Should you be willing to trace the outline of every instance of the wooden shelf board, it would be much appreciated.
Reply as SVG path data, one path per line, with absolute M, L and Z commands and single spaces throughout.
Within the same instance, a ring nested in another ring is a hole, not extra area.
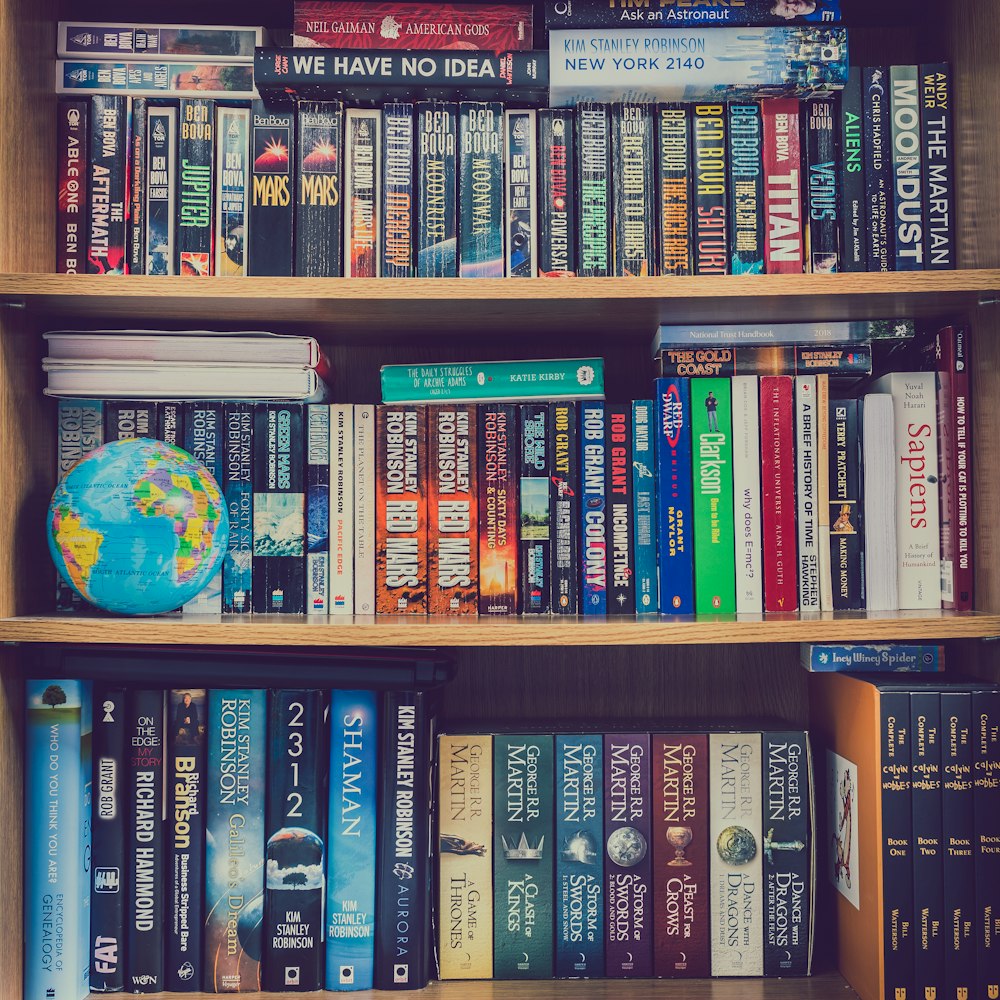
M 1000 269 L 887 273 L 883 274 L 702 276 L 653 278 L 489 279 L 190 278 L 124 277 L 42 274 L 0 274 L 0 302 L 18 302 L 49 317 L 83 322 L 137 320 L 246 324 L 322 322 L 345 331 L 377 331 L 384 337 L 395 329 L 460 332 L 498 330 L 510 332 L 542 326 L 578 330 L 599 330 L 650 336 L 658 322 L 718 322 L 723 315 L 738 317 L 741 322 L 827 320 L 946 315 L 975 307 L 981 298 L 995 298 L 1000 286 Z
M 811 642 L 852 643 L 897 640 L 913 641 L 1000 636 L 1000 615 L 981 613 L 915 612 L 845 612 L 805 615 L 663 617 L 629 618 L 449 618 L 282 616 L 240 617 L 236 616 L 188 615 L 136 618 L 59 615 L 0 619 L 0 642 L 184 645 L 465 647 L 470 646 L 583 646 Z

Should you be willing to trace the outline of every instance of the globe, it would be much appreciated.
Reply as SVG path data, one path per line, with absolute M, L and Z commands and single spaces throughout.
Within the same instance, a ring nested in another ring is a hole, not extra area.
M 84 599 L 104 610 L 127 615 L 145 615 L 175 610 L 196 596 L 219 570 L 228 545 L 229 519 L 220 488 L 207 468 L 184 450 L 157 440 L 142 438 L 111 442 L 92 451 L 68 471 L 59 484 L 50 503 L 48 521 L 48 547 L 61 575 Z

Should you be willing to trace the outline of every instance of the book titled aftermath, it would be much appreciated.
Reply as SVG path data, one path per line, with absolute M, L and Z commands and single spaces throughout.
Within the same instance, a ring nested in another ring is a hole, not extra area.
M 296 182 L 297 194 L 295 214 L 295 275 L 317 277 L 342 275 L 342 207 L 344 139 L 344 112 L 341 102 L 302 102 L 297 107 Z
M 921 92 L 918 67 L 914 65 L 893 66 L 889 70 L 891 123 L 893 196 L 892 203 L 894 213 L 892 224 L 895 234 L 895 270 L 919 270 L 925 267 L 925 235 L 924 231 L 921 138 Z
M 655 109 L 649 105 L 626 103 L 613 104 L 611 121 L 612 139 L 612 166 L 614 275 L 637 277 L 657 274 L 655 245 L 657 225 L 655 212 L 654 127 Z
M 87 175 L 89 168 L 88 144 L 90 139 L 89 122 L 90 101 L 85 100 L 66 100 L 58 103 L 57 180 L 56 224 L 56 273 L 84 274 L 85 266 L 83 251 L 86 244 L 87 218 L 86 209 Z
M 248 203 L 251 181 L 250 156 L 250 109 L 246 107 L 231 107 L 219 105 L 216 110 L 216 129 L 215 230 L 213 239 L 215 256 L 214 273 L 221 276 L 243 276 L 246 272 L 246 235 L 248 223 Z
M 576 195 L 579 213 L 577 259 L 578 275 L 590 277 L 599 277 L 612 275 L 613 204 L 611 170 L 611 141 L 610 106 L 606 104 L 582 104 L 576 108 Z
M 331 554 L 330 550 L 332 489 L 331 484 L 331 407 L 326 404 L 308 405 L 305 412 L 306 434 L 306 485 L 306 609 L 309 614 L 329 614 L 331 610 L 330 600 L 331 588 Z M 338 438 L 342 441 L 345 428 L 339 428 Z
M 204 98 L 184 98 L 179 103 L 177 227 L 176 232 L 177 254 L 176 273 L 183 276 L 208 277 L 215 273 L 213 254 L 214 221 L 212 212 L 215 138 L 215 108 L 213 100 Z
M 554 614 L 576 614 L 578 609 L 580 492 L 577 411 L 576 404 L 570 403 L 550 403 L 549 421 L 551 465 L 550 489 L 552 588 L 550 607 Z
M 266 403 L 255 406 L 253 442 L 253 576 L 252 605 L 254 613 L 276 613 L 301 614 L 305 613 L 305 497 L 304 482 L 305 460 L 302 405 Z
M 253 70 L 250 64 L 227 64 L 210 61 L 201 62 L 172 60 L 159 62 L 137 61 L 106 61 L 83 59 L 61 59 L 56 61 L 56 94 L 75 94 L 88 93 L 94 96 L 106 96 L 168 98 L 197 93 L 209 99 L 218 97 L 229 100 L 248 99 L 255 96 Z
M 761 477 L 761 494 L 764 582 L 764 611 L 769 612 L 790 612 L 798 609 L 798 570 L 795 513 L 795 467 L 794 463 L 795 435 L 793 424 L 793 380 L 790 375 L 760 377 Z
M 229 518 L 229 543 L 222 567 L 222 613 L 247 614 L 252 608 L 253 540 L 254 523 L 253 500 L 253 441 L 254 419 L 252 404 L 226 401 L 223 405 L 223 474 L 222 485 Z
M 657 207 L 659 222 L 658 247 L 659 255 L 658 268 L 661 275 L 686 275 L 691 273 L 692 247 L 692 200 L 691 193 L 692 167 L 690 106 L 678 104 L 661 104 L 656 107 L 656 135 Z
M 695 274 L 728 274 L 730 238 L 728 214 L 728 190 L 726 164 L 726 108 L 720 104 L 697 104 L 693 106 L 692 162 L 693 206 L 693 270 Z
M 653 400 L 637 400 L 632 402 L 632 447 L 631 468 L 634 511 L 633 516 L 633 548 L 636 612 L 651 613 L 658 610 L 656 494 L 655 428 L 656 424 Z
M 579 405 L 580 491 L 580 541 L 579 552 L 581 567 L 580 590 L 580 610 L 583 615 L 603 615 L 607 613 L 608 569 L 606 473 L 606 416 L 604 402 L 586 402 Z
M 226 430 L 224 422 L 224 404 L 220 401 L 200 401 L 185 403 L 185 426 L 184 449 L 207 468 L 224 497 Z M 223 604 L 223 581 L 224 565 L 220 565 L 204 588 L 183 606 L 188 613 L 221 613 Z
M 652 3 L 628 0 L 548 0 L 545 4 L 545 25 L 546 29 L 567 28 L 623 27 L 634 29 L 653 27 L 685 27 L 705 24 L 737 27 L 818 23 L 839 23 L 841 16 L 839 0 L 792 12 L 783 10 L 779 13 L 770 0 L 750 0 L 734 5 L 726 0 L 709 0 L 699 3 L 678 4 L 671 0 L 656 0 Z
M 864 67 L 862 75 L 863 136 L 865 192 L 865 223 L 867 271 L 886 272 L 895 269 L 895 227 L 893 223 L 893 171 L 889 76 L 886 66 Z
M 509 735 L 494 736 L 494 812 L 493 835 L 494 865 L 494 977 L 505 979 L 550 979 L 553 974 L 553 943 L 554 822 L 555 812 L 553 735 Z
M 864 608 L 864 569 L 859 425 L 858 416 L 858 400 L 829 400 L 829 516 L 834 608 L 838 610 L 857 610 Z
M 921 107 L 923 220 L 925 228 L 925 268 L 930 269 L 952 269 L 957 267 L 957 249 L 955 243 L 955 199 L 954 129 L 952 113 L 953 85 L 949 64 L 939 63 L 919 66 Z
M 606 410 L 605 470 L 606 478 L 607 606 L 608 614 L 634 614 L 636 610 L 635 560 L 632 533 L 635 516 L 635 500 L 632 475 L 632 405 L 607 404 Z
M 573 191 L 574 179 L 576 175 L 576 141 L 575 112 L 571 109 L 540 109 L 537 114 L 538 142 L 538 275 L 547 277 L 576 275 L 577 266 L 577 206 Z
M 550 484 L 552 458 L 549 449 L 549 406 L 544 403 L 522 404 L 519 415 L 520 446 L 518 453 L 518 558 L 520 611 L 525 614 L 547 614 L 550 609 L 552 565 L 552 518 Z
M 479 611 L 480 615 L 513 614 L 517 612 L 518 498 L 518 408 L 512 404 L 492 403 L 479 407 L 478 418 L 479 556 Z
M 839 175 L 842 186 L 842 202 L 840 208 L 840 235 L 841 271 L 867 271 L 867 252 L 866 233 L 867 211 L 864 168 L 865 153 L 863 141 L 864 127 L 864 115 L 862 93 L 862 68 L 855 66 L 850 69 L 847 84 L 841 96 L 839 115 L 839 139 L 841 151 Z
M 57 56 L 70 57 L 84 55 L 98 57 L 122 57 L 153 60 L 164 57 L 206 57 L 215 60 L 231 59 L 235 62 L 246 62 L 252 59 L 254 47 L 263 43 L 262 28 L 247 27 L 192 25 L 169 25 L 70 21 L 62 21 L 58 23 Z
M 249 209 L 249 232 L 246 255 L 246 274 L 253 276 L 290 276 L 293 272 L 294 251 L 293 238 L 293 218 L 295 206 L 294 185 L 291 166 L 295 162 L 295 112 L 281 107 L 270 107 L 260 100 L 251 105 L 251 191 Z
M 458 108 L 456 104 L 444 102 L 420 102 L 415 105 L 416 121 L 416 203 L 415 246 L 416 273 L 417 277 L 456 277 L 458 273 L 457 242 L 457 178 Z
M 148 140 L 147 129 L 148 103 L 146 98 L 136 98 L 132 100 L 128 150 L 128 199 L 126 241 L 126 265 L 128 274 L 144 274 L 147 259 L 145 244 L 146 231 L 145 220 L 146 145 Z
M 463 101 L 459 106 L 458 213 L 458 243 L 459 277 L 480 278 L 505 276 L 504 173 L 504 106 L 499 103 Z
M 145 243 L 146 253 L 145 274 L 150 275 L 173 275 L 177 273 L 176 235 L 175 220 L 178 191 L 177 187 L 178 109 L 174 107 L 159 106 L 148 107 L 147 118 L 148 137 L 146 146 L 147 168 L 145 183 L 146 201 L 145 212 L 146 230 Z
M 504 110 L 504 132 L 505 260 L 505 272 L 507 277 L 536 277 L 539 269 L 538 256 L 538 173 L 537 114 L 534 109 L 509 109 Z
M 345 114 L 344 165 L 344 277 L 379 277 L 381 272 L 380 220 L 382 209 L 382 112 L 376 109 L 364 108 L 349 108 Z
M 732 274 L 764 273 L 764 194 L 762 145 L 763 141 L 763 123 L 760 103 L 727 105 L 728 169 L 731 252 L 730 270 Z
M 805 103 L 803 111 L 807 176 L 804 186 L 807 221 L 804 227 L 806 242 L 806 265 L 809 273 L 834 273 L 841 270 L 840 215 L 842 209 L 838 187 L 840 172 L 838 168 L 839 152 L 836 130 L 836 116 L 837 106 L 833 98 L 812 100 Z
M 86 192 L 87 220 L 86 241 L 87 273 L 105 275 L 126 274 L 126 220 L 128 137 L 128 105 L 125 96 L 95 95 L 90 102 L 88 149 L 89 155 Z
M 800 102 L 784 99 L 763 102 L 765 250 L 765 269 L 767 273 L 803 273 L 805 253 L 802 215 L 803 188 L 800 153 Z
M 366 569 L 372 573 L 374 567 L 355 567 L 354 531 L 365 525 L 364 511 L 359 504 L 357 519 L 355 515 L 356 492 L 354 488 L 356 465 L 365 456 L 357 454 L 355 405 L 334 403 L 330 407 L 328 452 L 330 467 L 325 476 L 322 472 L 322 449 L 318 447 L 315 453 L 314 481 L 325 482 L 328 486 L 327 502 L 328 514 L 325 525 L 315 522 L 310 529 L 310 550 L 314 539 L 326 534 L 325 549 L 329 552 L 328 610 L 331 615 L 353 615 L 356 578 Z M 323 577 L 320 572 L 314 580 L 307 564 L 307 575 L 310 581 L 310 605 L 315 609 L 314 596 Z M 311 508 L 318 514 L 323 506 L 322 495 L 325 486 L 313 487 L 318 500 Z M 322 567 L 322 559 L 314 561 L 316 568 Z M 317 436 L 322 432 L 317 426 L 315 432 Z
M 382 267 L 381 274 L 385 277 L 409 277 L 415 274 L 414 248 L 415 192 L 414 105 L 398 102 L 384 106 L 382 113 L 383 154 L 382 175 L 381 245 Z
M 659 374 L 663 376 L 728 376 L 793 374 L 797 375 L 826 374 L 859 376 L 872 373 L 872 352 L 869 344 L 816 346 L 810 345 L 777 345 L 770 346 L 663 347 L 657 354 Z

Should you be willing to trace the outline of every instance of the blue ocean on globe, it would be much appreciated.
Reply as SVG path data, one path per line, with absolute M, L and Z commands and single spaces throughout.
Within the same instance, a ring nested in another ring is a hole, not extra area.
M 228 545 L 229 525 L 228 513 L 219 487 L 209 470 L 186 451 L 157 440 L 142 438 L 110 442 L 88 454 L 65 475 L 53 494 L 48 513 L 48 541 L 51 554 L 64 580 L 87 601 L 107 611 L 131 615 L 144 615 L 176 610 L 199 593 L 219 569 Z

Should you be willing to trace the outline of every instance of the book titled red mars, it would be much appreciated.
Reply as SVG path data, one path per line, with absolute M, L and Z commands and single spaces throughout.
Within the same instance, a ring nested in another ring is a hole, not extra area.
M 530 50 L 532 46 L 532 4 L 464 4 L 361 2 L 329 2 L 325 0 L 303 0 L 294 4 L 294 46 L 299 47 L 409 49 L 459 49 L 497 52 Z

